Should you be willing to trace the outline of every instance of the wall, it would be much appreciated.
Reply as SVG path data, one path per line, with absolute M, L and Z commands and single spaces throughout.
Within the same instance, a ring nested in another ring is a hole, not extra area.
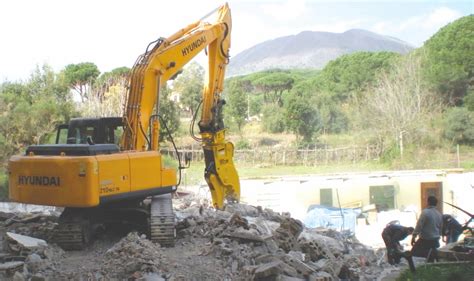
M 288 211 L 296 218 L 303 219 L 307 209 L 312 204 L 319 204 L 320 188 L 333 188 L 333 200 L 334 206 L 338 206 L 338 200 L 337 195 L 342 206 L 357 202 L 361 202 L 363 206 L 370 205 L 369 186 L 386 185 L 393 185 L 395 189 L 395 208 L 402 210 L 407 209 L 419 212 L 421 208 L 421 182 L 441 182 L 443 187 L 443 197 L 444 201 L 451 203 L 474 213 L 472 201 L 474 197 L 474 172 L 464 173 L 458 171 L 430 170 L 417 171 L 380 172 L 372 173 L 358 173 L 322 176 L 289 177 L 264 180 L 242 180 L 241 184 L 242 194 L 242 201 L 254 205 L 258 205 L 271 208 L 276 211 L 281 212 Z M 444 203 L 442 211 L 458 216 L 462 219 L 467 219 L 466 215 Z

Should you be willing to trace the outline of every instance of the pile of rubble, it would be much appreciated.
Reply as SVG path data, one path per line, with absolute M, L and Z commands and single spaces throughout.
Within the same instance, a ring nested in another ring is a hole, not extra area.
M 4 280 L 9 277 L 13 277 L 14 280 L 44 280 L 46 276 L 56 276 L 58 266 L 61 262 L 61 260 L 65 253 L 62 249 L 55 245 L 48 245 L 45 240 L 30 237 L 10 232 L 5 232 L 2 250 L 0 257 L 0 279 Z
M 127 279 L 136 280 L 311 280 L 336 280 L 340 279 L 363 280 L 374 280 L 389 266 L 384 262 L 383 251 L 376 253 L 371 249 L 357 242 L 354 238 L 344 237 L 339 232 L 326 229 L 306 229 L 300 221 L 294 219 L 288 214 L 280 214 L 268 209 L 241 204 L 229 205 L 222 211 L 209 208 L 193 195 L 175 200 L 177 223 L 177 240 L 175 248 L 164 248 L 146 239 L 146 235 L 135 232 L 130 233 L 114 244 L 107 244 L 106 238 L 101 238 L 84 251 L 65 252 L 55 245 L 50 236 L 57 220 L 56 216 L 40 216 L 32 221 L 25 221 L 17 215 L 15 222 L 7 219 L 0 219 L 4 232 L 0 233 L 3 245 L 0 249 L 0 279 L 13 280 L 84 279 L 93 280 Z M 31 237 L 19 237 L 20 233 Z
M 365 279 L 373 279 L 384 269 L 379 266 L 384 256 L 377 257 L 373 250 L 355 241 L 342 237 L 338 232 L 325 229 L 305 229 L 301 222 L 292 218 L 288 214 L 280 215 L 268 209 L 239 204 L 228 206 L 225 211 L 197 210 L 186 209 L 184 213 L 179 213 L 183 218 L 178 225 L 178 236 L 183 239 L 200 236 L 208 238 L 211 243 L 209 252 L 217 258 L 225 262 L 226 268 L 230 268 L 232 273 L 239 273 L 232 278 L 247 280 L 275 279 L 282 280 L 310 280 Z
M 147 239 L 145 234 L 140 235 L 136 232 L 132 232 L 125 237 L 108 250 L 105 253 L 101 268 L 103 276 L 105 276 L 118 278 L 126 276 L 133 276 L 137 277 L 141 276 L 140 272 L 147 273 L 160 273 L 159 266 L 162 252 L 159 244 L 156 244 Z

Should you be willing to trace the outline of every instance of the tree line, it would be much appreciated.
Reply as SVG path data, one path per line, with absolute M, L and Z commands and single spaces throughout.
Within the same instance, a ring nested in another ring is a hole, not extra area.
M 474 15 L 460 19 L 442 28 L 421 47 L 405 55 L 388 52 L 360 52 L 342 56 L 330 62 L 321 70 L 270 70 L 226 79 L 223 95 L 227 103 L 225 107 L 225 120 L 232 133 L 242 134 L 247 123 L 258 122 L 264 131 L 272 133 L 288 132 L 294 134 L 300 147 L 317 147 L 320 143 L 321 136 L 350 134 L 365 144 L 381 147 L 382 154 L 402 154 L 403 150 L 415 146 L 438 146 L 444 143 L 474 145 L 474 35 Z M 93 62 L 70 64 L 56 74 L 47 64 L 37 68 L 26 81 L 5 81 L 0 86 L 0 159 L 3 163 L 13 154 L 17 153 L 29 145 L 50 142 L 56 126 L 77 117 L 122 116 L 126 97 L 129 68 L 121 67 L 102 74 Z M 173 133 L 179 130 L 181 116 L 194 116 L 199 107 L 205 72 L 204 68 L 196 63 L 190 63 L 177 78 L 164 87 L 160 101 L 160 113 Z M 170 97 L 179 93 L 179 101 Z M 247 142 L 243 141 L 239 145 L 245 148 Z
M 474 38 L 471 33 L 474 28 L 474 16 L 470 15 L 462 18 L 442 28 L 419 48 L 405 55 L 388 52 L 359 52 L 342 56 L 328 63 L 321 71 L 307 70 L 272 70 L 231 78 L 227 82 L 227 92 L 231 122 L 235 123 L 239 130 L 251 115 L 261 117 L 264 129 L 269 132 L 278 133 L 286 131 L 296 134 L 300 146 L 318 145 L 318 140 L 321 135 L 334 134 L 349 134 L 357 136 L 367 144 L 373 144 L 383 148 L 382 153 L 402 155 L 404 149 L 412 147 L 429 147 L 453 144 L 474 145 Z M 248 95 L 247 99 L 243 98 L 244 92 Z

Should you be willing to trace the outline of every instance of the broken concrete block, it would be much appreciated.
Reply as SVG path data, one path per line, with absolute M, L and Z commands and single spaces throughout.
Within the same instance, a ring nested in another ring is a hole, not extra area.
M 35 238 L 10 232 L 6 232 L 6 236 L 10 241 L 14 241 L 17 243 L 22 247 L 28 249 L 34 249 L 47 246 L 47 244 L 45 240 Z
M 342 255 L 345 251 L 347 249 L 345 249 L 343 241 L 319 234 L 316 230 L 309 229 L 305 229 L 300 235 L 299 239 L 301 240 L 312 241 L 316 243 L 330 252 L 336 257 Z
M 304 277 L 300 274 L 299 274 L 297 270 L 286 263 L 283 262 L 281 265 L 281 268 L 282 274 L 292 277 Z
M 305 259 L 305 254 L 299 251 L 291 251 L 287 254 L 294 258 L 300 261 L 304 261 Z
M 20 261 L 8 261 L 10 262 L 1 263 L 0 266 L 0 271 L 7 271 L 12 270 L 12 271 L 18 268 L 23 266 L 24 264 L 24 262 Z
M 13 281 L 24 281 L 28 280 L 26 279 L 24 274 L 20 272 L 17 271 L 17 273 L 16 271 L 13 277 Z
M 277 257 L 273 255 L 269 254 L 266 254 L 258 256 L 255 259 L 255 263 L 258 264 L 269 263 L 274 261 L 278 261 L 281 260 Z
M 297 272 L 306 277 L 315 272 L 315 269 L 304 263 L 304 262 L 292 257 L 292 256 L 287 254 L 283 257 L 283 261 L 287 264 L 295 269 L 296 269 Z
M 255 229 L 251 229 L 247 230 L 241 227 L 240 227 L 233 230 L 228 231 L 230 230 L 224 232 L 223 236 L 238 240 L 242 242 L 252 242 L 263 243 L 266 239 L 270 238 L 270 236 L 266 236 L 266 237 L 259 234 Z
M 265 245 L 270 253 L 276 253 L 279 249 L 279 247 L 277 243 L 272 239 L 268 239 L 265 241 Z
M 241 227 L 247 230 L 249 229 L 249 227 L 247 219 L 241 217 L 238 213 L 234 213 L 230 219 L 229 221 L 230 225 L 238 227 Z
M 333 281 L 334 279 L 329 273 L 325 272 L 316 272 L 318 273 L 314 273 L 309 276 L 308 281 Z
M 280 275 L 277 279 L 279 281 L 304 281 L 307 279 L 304 279 L 296 277 L 292 277 L 284 275 Z
M 272 276 L 276 276 L 281 272 L 281 268 L 280 267 L 282 263 L 281 261 L 275 261 L 273 262 L 272 262 L 261 265 L 255 270 L 254 275 L 255 279 L 259 279 L 268 278 Z
M 260 212 L 258 208 L 250 205 L 236 203 L 234 204 L 230 204 L 226 205 L 225 210 L 226 211 L 232 213 L 238 213 L 243 216 L 246 216 L 255 217 L 259 216 Z
M 38 273 L 34 275 L 28 280 L 31 281 L 44 281 L 47 279 L 44 276 Z
M 45 263 L 41 257 L 38 254 L 34 253 L 30 255 L 29 255 L 26 260 L 27 269 L 31 272 L 36 272 L 42 268 L 42 267 Z

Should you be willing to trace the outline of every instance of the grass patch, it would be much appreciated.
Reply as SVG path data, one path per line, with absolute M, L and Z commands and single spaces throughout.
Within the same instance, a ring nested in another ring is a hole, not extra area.
M 8 199 L 8 185 L 7 176 L 4 169 L 2 168 L 0 168 L 0 201 L 3 201 Z
M 464 281 L 470 281 L 474 280 L 474 261 L 469 263 L 454 263 L 428 264 L 417 268 L 416 273 L 413 273 L 408 270 L 402 273 L 397 279 L 397 281 Z
M 364 162 L 356 165 L 346 164 L 319 166 L 263 166 L 240 163 L 235 164 L 240 179 L 254 179 L 286 176 L 309 175 L 335 173 L 365 172 L 374 171 L 387 170 L 387 167 L 381 164 L 372 162 Z M 206 184 L 204 178 L 204 163 L 196 162 L 192 162 L 190 168 L 183 171 L 182 177 L 182 185 L 189 185 Z

